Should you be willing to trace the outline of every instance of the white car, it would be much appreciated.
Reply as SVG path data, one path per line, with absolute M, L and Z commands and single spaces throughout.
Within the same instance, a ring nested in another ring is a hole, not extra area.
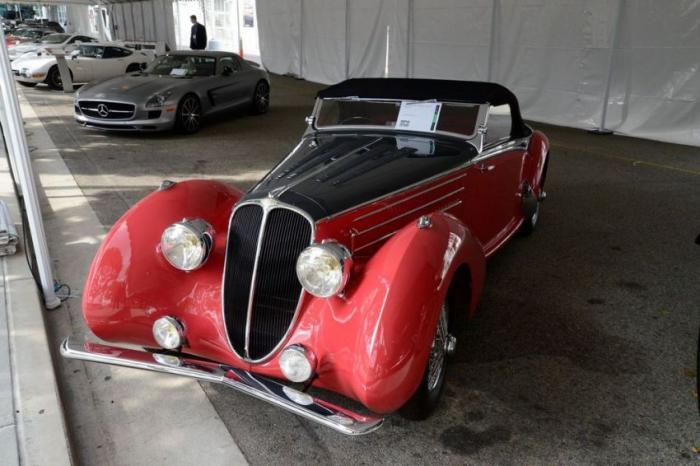
M 55 33 L 43 37 L 40 41 L 34 42 L 28 42 L 22 43 L 8 47 L 8 54 L 11 62 L 27 53 L 43 53 L 42 50 L 47 47 L 62 49 L 66 54 L 76 49 L 81 43 L 95 43 L 99 41 L 93 37 L 77 34 Z
M 78 84 L 102 80 L 130 72 L 138 71 L 154 60 L 156 55 L 153 50 L 135 50 L 127 47 L 120 43 L 96 43 L 94 44 L 82 44 L 68 56 L 66 56 L 66 61 L 71 73 L 73 82 Z M 12 70 L 18 83 L 27 87 L 33 87 L 40 83 L 46 83 L 53 89 L 62 89 L 62 82 L 55 55 L 43 55 L 37 56 L 20 57 L 12 62 Z

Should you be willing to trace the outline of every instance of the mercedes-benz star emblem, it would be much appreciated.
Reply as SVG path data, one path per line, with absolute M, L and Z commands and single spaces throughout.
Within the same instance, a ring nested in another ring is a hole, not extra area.
M 104 118 L 108 116 L 110 112 L 108 107 L 104 104 L 99 104 L 97 107 L 97 111 L 98 115 Z

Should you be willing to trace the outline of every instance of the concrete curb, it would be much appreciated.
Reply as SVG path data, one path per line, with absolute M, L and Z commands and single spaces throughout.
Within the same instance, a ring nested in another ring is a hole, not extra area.
M 246 465 L 246 460 L 202 389 L 198 382 L 173 376 L 60 358 L 56 363 L 64 396 L 63 403 L 71 421 L 70 431 L 75 447 L 75 460 L 87 464 L 153 464 L 186 465 L 196 464 L 219 465 Z M 105 231 L 33 108 L 19 90 L 19 97 L 40 190 L 50 251 L 57 278 L 71 285 L 75 294 L 79 294 L 90 264 Z M 49 327 L 57 339 L 72 335 L 96 340 L 82 320 L 79 298 L 67 300 L 62 309 L 49 315 Z M 56 350 L 60 341 L 53 341 Z
M 14 412 L 14 438 L 17 444 L 16 457 L 19 464 L 28 465 L 72 465 L 70 447 L 44 320 L 43 309 L 37 288 L 24 256 L 25 251 L 19 247 L 16 255 L 2 258 L 3 292 L 2 299 L 7 320 L 7 331 L 9 354 L 9 373 L 11 377 L 12 405 Z M 0 161 L 0 198 L 7 203 L 14 223 L 20 227 L 21 218 L 7 159 L 3 157 Z M 8 426 L 1 456 L 2 464 L 14 464 L 13 452 L 9 448 L 11 433 Z M 2 393 L 10 388 L 0 387 Z M 0 340 L 5 336 L 0 333 Z

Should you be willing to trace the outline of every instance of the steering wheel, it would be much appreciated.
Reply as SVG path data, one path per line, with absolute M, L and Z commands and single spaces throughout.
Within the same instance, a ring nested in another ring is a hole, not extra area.
M 370 124 L 373 122 L 368 118 L 363 116 L 353 116 L 340 121 L 340 124 L 343 125 L 350 122 L 355 121 L 359 124 L 360 122 Z

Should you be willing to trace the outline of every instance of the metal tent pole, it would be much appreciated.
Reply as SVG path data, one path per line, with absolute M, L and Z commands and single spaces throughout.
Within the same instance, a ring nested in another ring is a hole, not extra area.
M 607 75 L 603 98 L 600 122 L 598 128 L 591 131 L 591 133 L 603 135 L 612 134 L 612 130 L 606 128 L 606 123 L 608 104 L 613 71 L 614 59 L 614 54 L 619 42 L 619 32 L 625 0 L 618 0 L 617 7 L 617 13 L 612 34 L 612 40 L 608 63 Z
M 492 6 L 491 27 L 490 35 L 487 77 L 487 81 L 494 81 L 494 73 L 496 48 L 497 46 L 496 35 L 498 31 L 497 26 L 498 12 L 500 8 L 500 0 L 493 0 Z
M 345 38 L 344 36 L 345 44 L 345 80 L 350 78 L 350 30 L 349 5 L 349 0 L 345 0 Z
M 9 157 L 13 160 L 20 183 L 27 215 L 29 231 L 34 249 L 38 271 L 46 307 L 51 310 L 61 305 L 61 301 L 55 294 L 53 276 L 44 227 L 39 202 L 39 198 L 32 168 L 18 100 L 16 95 L 14 80 L 10 70 L 10 63 L 4 39 L 4 32 L 0 32 L 1 39 L 0 52 L 0 94 L 3 110 L 0 121 L 3 131 L 7 136 L 8 150 Z

